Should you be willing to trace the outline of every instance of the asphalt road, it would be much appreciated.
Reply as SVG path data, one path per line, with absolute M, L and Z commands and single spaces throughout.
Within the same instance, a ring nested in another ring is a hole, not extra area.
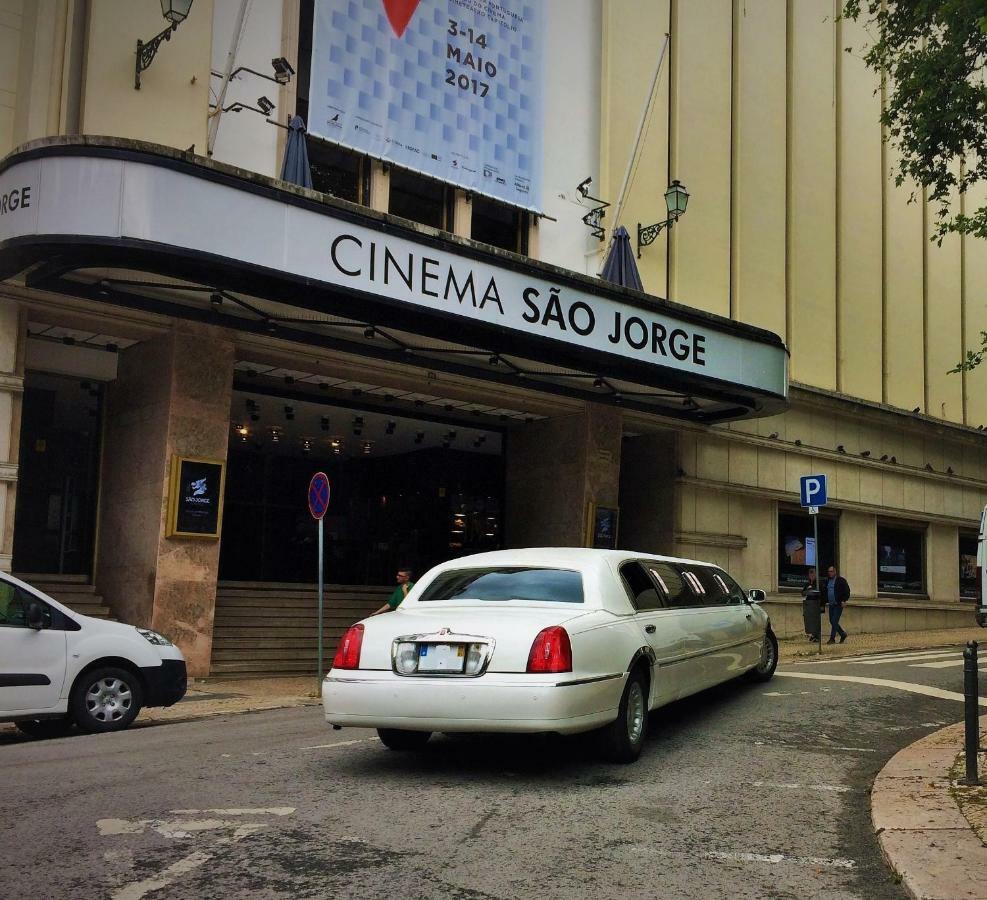
M 855 680 L 863 678 L 952 692 L 962 689 L 959 649 L 947 655 L 789 665 L 767 685 L 730 684 L 657 712 L 642 759 L 632 767 L 600 763 L 588 739 L 437 737 L 417 755 L 388 752 L 369 731 L 328 729 L 315 706 L 140 728 L 116 735 L 10 742 L 0 748 L 0 813 L 6 826 L 0 846 L 0 883 L 6 896 L 24 898 L 362 898 L 387 896 L 456 898 L 613 897 L 904 898 L 870 832 L 868 791 L 874 776 L 896 750 L 963 715 L 957 699 Z

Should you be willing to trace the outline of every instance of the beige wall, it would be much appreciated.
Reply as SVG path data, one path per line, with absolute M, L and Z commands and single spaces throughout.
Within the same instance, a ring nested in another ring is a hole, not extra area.
M 166 26 L 158 3 L 133 2 L 129 0 L 99 0 L 91 6 L 82 114 L 82 131 L 91 134 L 111 135 L 155 142 L 182 149 L 195 145 L 197 153 L 205 153 L 206 121 L 209 95 L 213 10 L 212 0 L 199 0 L 193 5 L 188 19 L 179 26 L 169 42 L 163 44 L 149 69 L 142 73 L 142 88 L 134 90 L 135 47 L 138 39 L 148 41 Z
M 982 437 L 960 429 L 946 429 L 930 423 L 905 430 L 900 424 L 908 418 L 874 407 L 854 406 L 819 393 L 795 391 L 792 408 L 783 415 L 704 431 L 684 430 L 678 436 L 675 554 L 709 559 L 727 567 L 746 584 L 777 590 L 777 513 L 780 506 L 798 508 L 800 476 L 818 473 L 827 475 L 830 507 L 839 513 L 839 562 L 857 597 L 877 596 L 876 533 L 878 521 L 897 521 L 925 527 L 925 568 L 927 595 L 935 602 L 956 602 L 959 597 L 958 562 L 958 531 L 976 530 L 981 510 L 987 502 L 987 459 L 981 449 Z
M 783 337 L 791 350 L 792 381 L 975 426 L 987 423 L 987 366 L 967 376 L 948 374 L 966 347 L 977 347 L 987 319 L 987 246 L 982 239 L 950 237 L 940 246 L 929 242 L 935 218 L 918 191 L 892 183 L 893 150 L 882 143 L 879 84 L 860 59 L 866 35 L 860 24 L 838 21 L 839 0 L 662 0 L 644 5 L 630 0 L 604 0 L 602 197 L 616 203 L 665 31 L 671 31 L 670 52 L 658 82 L 657 100 L 643 130 L 642 152 L 624 204 L 606 222 L 634 228 L 664 218 L 663 192 L 670 178 L 679 178 L 692 194 L 686 217 L 645 250 L 639 263 L 646 291 L 771 329 Z M 984 201 L 983 191 L 962 200 L 968 211 Z
M 19 304 L 7 298 L 0 297 L 0 570 L 10 571 L 13 545 L 15 504 L 17 488 L 24 367 L 27 326 L 26 313 Z

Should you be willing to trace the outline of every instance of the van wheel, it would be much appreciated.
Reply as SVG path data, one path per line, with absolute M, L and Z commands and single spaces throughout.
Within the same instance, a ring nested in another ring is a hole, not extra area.
M 53 719 L 33 720 L 14 722 L 15 726 L 20 732 L 33 738 L 42 739 L 54 738 L 66 736 L 72 731 L 75 723 L 68 717 Z
M 623 693 L 615 721 L 599 731 L 600 750 L 605 758 L 612 762 L 624 764 L 636 761 L 641 753 L 646 735 L 648 723 L 648 702 L 644 680 L 640 674 L 632 673 Z
M 121 730 L 129 726 L 142 708 L 143 694 L 142 687 L 136 675 L 120 668 L 106 667 L 92 670 L 80 676 L 75 685 L 70 700 L 71 715 L 79 729 L 88 733 L 102 733 Z
M 378 728 L 377 732 L 380 740 L 387 748 L 397 751 L 409 751 L 418 750 L 424 747 L 431 737 L 431 732 L 413 731 L 398 729 Z
M 778 661 L 778 641 L 769 625 L 766 631 L 760 659 L 757 665 L 746 673 L 748 680 L 755 682 L 766 682 L 772 678 L 776 669 Z

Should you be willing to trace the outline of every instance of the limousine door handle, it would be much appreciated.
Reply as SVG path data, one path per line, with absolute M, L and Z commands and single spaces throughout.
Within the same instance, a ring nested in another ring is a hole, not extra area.
M 646 633 L 651 634 L 656 633 L 656 626 L 653 624 L 648 624 L 645 628 Z

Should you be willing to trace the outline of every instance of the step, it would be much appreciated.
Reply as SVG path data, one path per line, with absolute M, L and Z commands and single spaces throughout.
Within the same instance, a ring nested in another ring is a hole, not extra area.
M 83 575 L 49 573 L 11 573 L 17 578 L 33 586 L 37 586 L 43 583 L 52 585 L 57 584 L 66 587 L 74 585 L 91 586 L 91 580 L 89 576 Z

